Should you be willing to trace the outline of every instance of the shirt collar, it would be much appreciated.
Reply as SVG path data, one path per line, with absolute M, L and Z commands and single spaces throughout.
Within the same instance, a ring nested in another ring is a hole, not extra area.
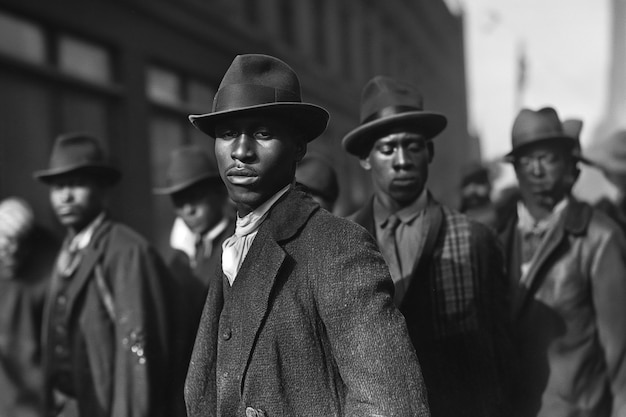
M 290 183 L 279 191 L 258 207 L 243 217 L 237 216 L 235 234 L 242 236 L 246 235 L 257 229 L 262 222 L 273 205 L 291 188 L 292 184 Z
M 377 197 L 374 198 L 374 216 L 376 224 L 380 227 L 383 227 L 389 217 L 394 214 L 399 218 L 401 222 L 406 224 L 410 223 L 424 211 L 428 202 L 428 193 L 425 187 L 421 194 L 410 205 L 403 208 L 394 213 L 389 210 L 379 201 Z
M 544 232 L 550 228 L 557 220 L 562 212 L 564 211 L 568 204 L 569 200 L 568 198 L 564 198 L 554 207 L 550 215 L 547 217 L 538 221 L 533 217 L 527 207 L 524 205 L 523 201 L 519 201 L 517 205 L 518 223 L 518 227 L 522 232 L 529 233 L 531 232 L 536 233 Z
M 78 233 L 72 237 L 69 245 L 70 251 L 81 250 L 87 247 L 90 243 L 92 238 L 95 231 L 98 227 L 103 222 L 106 214 L 102 212 L 86 227 Z

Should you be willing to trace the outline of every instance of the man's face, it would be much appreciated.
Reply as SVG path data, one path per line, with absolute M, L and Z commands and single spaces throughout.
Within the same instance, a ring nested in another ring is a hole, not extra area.
M 181 218 L 192 232 L 196 234 L 202 235 L 211 229 L 220 221 L 223 216 L 223 209 L 226 198 L 226 192 L 222 189 L 223 185 L 217 182 L 220 180 L 212 181 L 202 181 L 175 193 L 171 196 L 177 216 Z
M 294 131 L 276 118 L 252 116 L 234 116 L 216 125 L 215 152 L 220 174 L 228 190 L 230 197 L 236 204 L 240 217 L 245 215 L 259 206 L 294 179 L 296 161 L 300 161 L 306 152 L 306 142 L 294 136 Z
M 79 173 L 70 173 L 54 178 L 50 184 L 50 199 L 52 207 L 57 217 L 62 225 L 76 232 L 78 232 L 86 226 L 103 210 L 104 206 L 105 189 L 103 185 L 89 176 Z
M 568 194 L 575 180 L 575 162 L 564 147 L 550 143 L 539 143 L 526 146 L 515 156 L 514 165 L 522 196 L 526 202 L 550 210 Z
M 428 166 L 432 159 L 433 153 L 432 143 L 419 134 L 408 132 L 395 132 L 376 140 L 368 156 L 360 161 L 363 168 L 371 171 L 373 180 L 374 190 L 381 203 L 387 207 L 397 209 L 411 204 L 423 192 L 428 176 Z

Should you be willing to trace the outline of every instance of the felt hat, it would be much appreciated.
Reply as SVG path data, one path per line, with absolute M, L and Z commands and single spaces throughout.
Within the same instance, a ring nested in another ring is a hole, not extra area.
M 422 134 L 427 139 L 431 139 L 441 132 L 447 125 L 447 120 L 444 115 L 424 110 L 422 93 L 414 86 L 387 76 L 376 76 L 367 83 L 362 90 L 360 112 L 360 125 L 342 138 L 342 146 L 349 153 L 360 156 L 368 153 L 375 141 L 387 132 L 391 128 L 400 126 L 405 128 L 409 131 Z
M 319 195 L 329 201 L 334 202 L 337 200 L 339 192 L 339 186 L 336 172 L 330 160 L 323 155 L 318 153 L 313 152 L 307 154 L 297 166 L 296 171 L 296 181 L 302 184 L 314 193 Z
M 194 126 L 211 137 L 215 137 L 215 130 L 216 124 L 225 119 L 236 115 L 272 115 L 283 119 L 293 124 L 308 142 L 321 135 L 327 127 L 329 115 L 325 109 L 316 105 L 302 102 L 300 82 L 294 70 L 281 60 L 267 55 L 253 54 L 236 56 L 225 74 L 215 95 L 211 113 L 188 116 Z
M 528 109 L 522 109 L 518 114 L 514 122 L 512 129 L 512 150 L 504 157 L 511 161 L 519 151 L 525 148 L 529 145 L 541 142 L 551 142 L 574 148 L 578 142 L 578 140 L 564 132 L 563 126 L 555 109 L 551 107 L 546 107 L 535 111 Z
M 220 178 L 217 168 L 203 149 L 196 146 L 186 146 L 172 151 L 170 155 L 170 161 L 166 172 L 165 185 L 162 187 L 153 189 L 154 194 L 166 195 L 175 193 L 191 186 L 203 180 Z
M 37 171 L 33 174 L 35 178 L 47 184 L 56 177 L 66 174 L 81 171 L 110 185 L 117 183 L 121 177 L 121 172 L 114 167 L 107 158 L 99 140 L 87 133 L 69 133 L 58 136 L 54 144 L 50 157 L 48 169 Z
M 583 156 L 580 141 L 580 134 L 582 130 L 583 125 L 583 121 L 579 119 L 567 119 L 562 122 L 562 126 L 564 134 L 575 139 L 576 143 L 574 146 L 573 153 L 575 157 L 580 161 L 584 163 L 589 165 L 593 165 L 591 161 Z

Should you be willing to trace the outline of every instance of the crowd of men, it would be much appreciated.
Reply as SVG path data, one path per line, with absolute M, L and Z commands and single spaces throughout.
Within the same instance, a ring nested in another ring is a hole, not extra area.
M 505 157 L 515 170 L 519 186 L 497 205 L 489 205 L 490 190 L 486 171 L 473 168 L 464 185 L 464 214 L 440 203 L 428 189 L 429 165 L 436 156 L 437 137 L 447 125 L 446 115 L 426 110 L 418 87 L 387 76 L 376 76 L 363 87 L 359 125 L 342 138 L 341 145 L 370 174 L 374 193 L 365 205 L 345 219 L 331 214 L 340 191 L 333 163 L 321 153 L 307 153 L 307 145 L 324 133 L 330 116 L 324 108 L 302 101 L 298 76 L 285 62 L 271 56 L 253 54 L 236 56 L 224 76 L 208 113 L 188 117 L 215 147 L 215 161 L 199 147 L 187 146 L 172 151 L 165 182 L 152 192 L 170 199 L 175 215 L 168 254 L 159 254 L 144 237 L 108 215 L 108 193 L 123 177 L 104 153 L 98 139 L 87 133 L 69 133 L 57 137 L 47 168 L 34 173 L 35 179 L 49 186 L 50 205 L 67 234 L 61 243 L 39 227 L 27 202 L 14 196 L 0 202 L 0 417 L 410 416 L 626 417 L 626 212 L 623 200 L 590 206 L 571 195 L 582 164 L 595 164 L 626 194 L 626 136 L 620 131 L 610 141 L 603 160 L 591 161 L 582 155 L 579 139 L 581 120 L 561 121 L 554 108 L 521 109 L 512 127 L 511 150 Z

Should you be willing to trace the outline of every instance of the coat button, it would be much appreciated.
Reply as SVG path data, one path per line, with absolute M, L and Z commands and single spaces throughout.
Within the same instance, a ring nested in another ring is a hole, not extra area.
M 66 297 L 62 295 L 59 295 L 57 299 L 57 303 L 60 305 L 65 305 L 67 301 Z
M 247 407 L 246 410 L 246 417 L 259 417 L 257 410 L 251 407 Z
M 232 333 L 231 329 L 224 329 L 222 333 L 222 339 L 226 341 L 230 339 L 232 335 Z

